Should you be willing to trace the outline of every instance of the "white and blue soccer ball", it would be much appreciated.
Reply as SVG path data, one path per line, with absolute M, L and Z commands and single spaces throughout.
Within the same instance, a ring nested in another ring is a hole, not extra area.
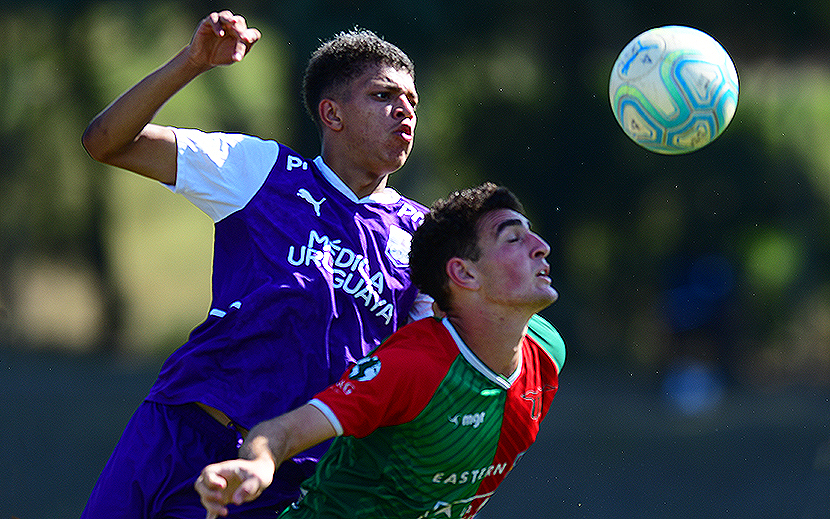
M 651 151 L 663 154 L 680 154 L 694 151 L 708 144 L 720 135 L 732 119 L 737 107 L 739 87 L 738 75 L 732 60 L 726 51 L 714 38 L 697 29 L 681 26 L 666 26 L 649 30 L 634 38 L 623 50 L 616 61 L 610 78 L 609 93 L 613 113 L 627 135 L 638 144 Z

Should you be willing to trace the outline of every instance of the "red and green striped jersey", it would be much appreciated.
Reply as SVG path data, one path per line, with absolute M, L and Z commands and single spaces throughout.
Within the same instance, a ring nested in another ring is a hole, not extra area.
M 558 375 L 565 358 L 564 343 L 556 330 L 542 318 L 535 315 L 522 342 L 521 361 L 514 374 L 506 378 L 490 370 L 463 342 L 448 321 L 427 318 L 401 328 L 370 355 L 353 366 L 340 380 L 311 401 L 332 421 L 338 435 L 313 476 L 304 485 L 304 499 L 284 512 L 282 518 L 468 518 L 475 516 L 534 440 L 558 386 Z

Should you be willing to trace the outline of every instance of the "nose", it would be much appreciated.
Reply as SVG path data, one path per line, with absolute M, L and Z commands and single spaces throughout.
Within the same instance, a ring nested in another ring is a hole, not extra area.
M 396 117 L 405 118 L 413 118 L 415 115 L 415 106 L 410 100 L 407 96 L 402 94 L 398 98 L 398 102 L 395 107 L 394 113 Z
M 550 245 L 542 238 L 533 232 L 533 236 L 538 242 L 536 246 L 533 250 L 533 258 L 544 258 L 548 256 L 551 252 Z

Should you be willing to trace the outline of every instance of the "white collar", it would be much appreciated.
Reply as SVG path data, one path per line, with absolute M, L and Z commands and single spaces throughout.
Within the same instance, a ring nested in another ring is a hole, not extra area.
M 521 372 L 523 361 L 522 351 L 519 352 L 519 360 L 517 368 L 509 377 L 505 377 L 496 373 L 477 357 L 473 351 L 466 345 L 450 322 L 448 318 L 444 317 L 442 322 L 449 332 L 458 347 L 461 354 L 473 367 L 493 382 L 506 390 L 517 380 Z
M 395 203 L 400 199 L 400 194 L 392 188 L 387 186 L 379 193 L 373 193 L 365 197 L 358 199 L 356 195 L 330 167 L 326 165 L 321 156 L 317 156 L 313 161 L 320 170 L 325 178 L 332 186 L 343 194 L 352 201 L 356 203 L 361 203 L 374 202 L 388 205 Z

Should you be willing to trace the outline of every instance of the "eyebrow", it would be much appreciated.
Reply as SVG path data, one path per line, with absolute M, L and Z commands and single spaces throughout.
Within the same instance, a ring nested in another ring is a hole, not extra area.
M 496 236 L 500 235 L 503 230 L 508 227 L 518 226 L 523 227 L 530 227 L 528 222 L 522 219 L 517 218 L 513 218 L 502 221 L 497 227 L 496 230 Z
M 399 83 L 384 75 L 374 77 L 369 80 L 369 84 L 378 88 L 382 88 L 399 94 L 404 93 L 414 104 L 418 104 L 418 95 L 416 90 L 411 91 L 403 87 Z

